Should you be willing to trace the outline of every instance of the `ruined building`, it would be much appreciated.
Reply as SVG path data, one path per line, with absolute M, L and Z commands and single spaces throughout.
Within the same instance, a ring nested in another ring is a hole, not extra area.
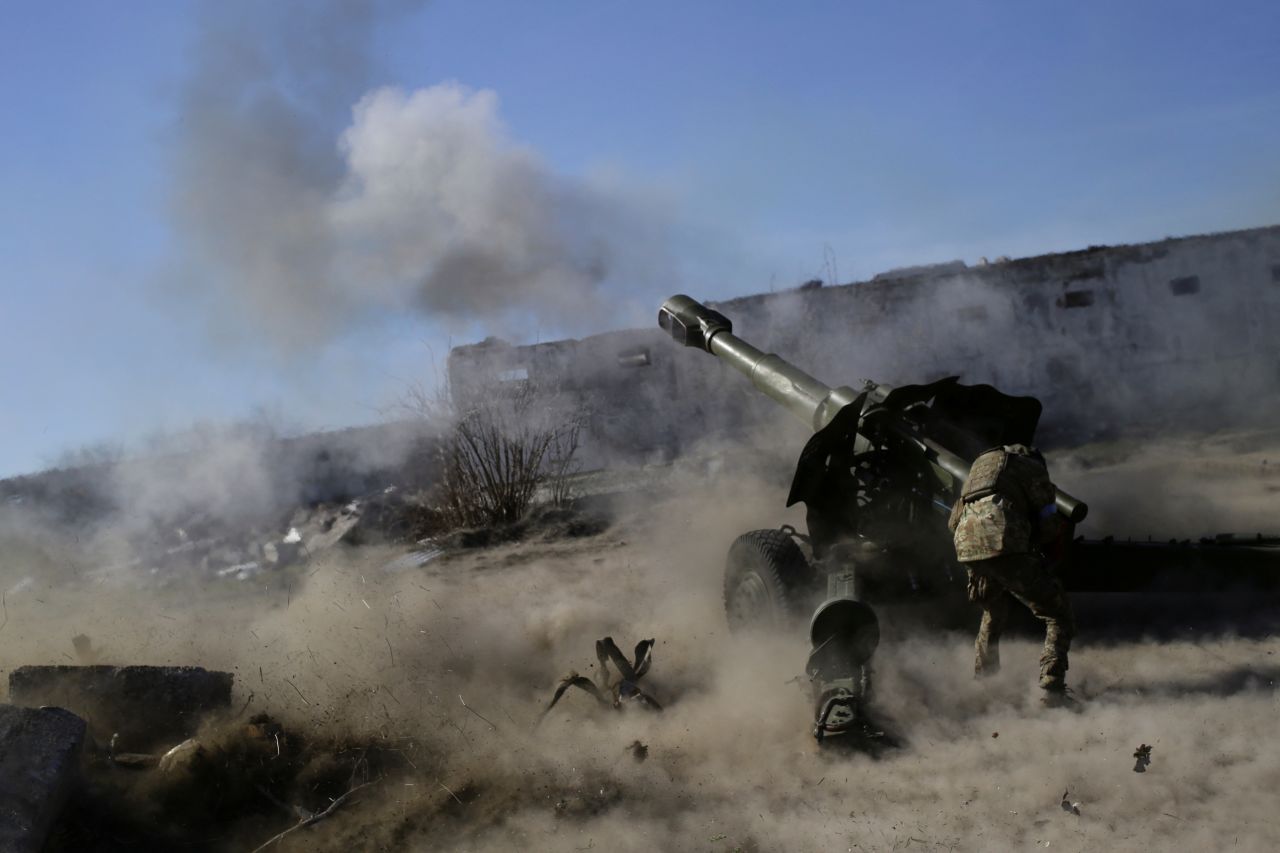
M 988 382 L 1010 393 L 1038 395 L 1046 404 L 1041 434 L 1047 444 L 1174 424 L 1197 430 L 1269 422 L 1280 407 L 1280 225 L 1265 228 L 1055 254 L 969 266 L 961 262 L 891 271 L 862 282 L 748 296 L 712 304 L 735 322 L 735 332 L 767 351 L 777 352 L 829 384 L 856 385 L 863 377 L 898 385 L 959 374 L 968 383 Z M 583 449 L 589 465 L 667 459 L 708 437 L 747 432 L 773 414 L 772 407 L 720 361 L 680 350 L 655 327 L 518 347 L 495 340 L 452 350 L 448 365 L 451 387 L 461 400 L 503 383 L 530 383 L 562 404 L 580 406 L 590 418 Z

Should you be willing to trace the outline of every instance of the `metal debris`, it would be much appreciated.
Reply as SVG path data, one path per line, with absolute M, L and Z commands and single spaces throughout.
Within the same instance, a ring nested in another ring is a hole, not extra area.
M 216 576 L 226 578 L 232 578 L 242 581 L 253 577 L 262 572 L 263 568 L 261 564 L 257 561 L 244 562 L 216 570 Z
M 1078 816 L 1081 814 L 1080 809 L 1081 802 L 1072 802 L 1069 797 L 1069 790 L 1064 790 L 1060 804 L 1063 811 L 1071 813 Z
M 107 749 L 107 757 L 110 762 L 117 766 L 139 769 L 151 768 L 158 765 L 161 756 L 147 753 L 132 753 L 119 751 L 119 745 L 120 737 L 118 732 L 111 736 Z
M 158 766 L 159 757 L 154 754 L 121 752 L 109 756 L 111 763 L 117 766 L 135 769 L 146 769 Z
M 436 545 L 433 541 L 428 539 L 417 543 L 423 547 L 391 560 L 383 566 L 383 571 L 391 573 L 403 571 L 421 567 L 443 555 L 445 551 Z
M 206 750 L 200 742 L 193 738 L 184 741 L 165 752 L 158 761 L 158 768 L 161 773 L 168 775 L 183 774 L 191 774 L 206 758 Z
M 262 546 L 262 558 L 267 564 L 278 568 L 283 568 L 301 561 L 304 549 L 300 541 L 289 541 L 285 539 L 278 542 L 268 542 Z
M 339 809 L 350 797 L 362 789 L 376 783 L 372 781 L 350 787 L 347 792 L 335 799 L 328 807 L 321 811 L 313 813 L 305 813 L 295 825 L 277 834 L 261 845 L 254 849 L 253 853 L 258 853 L 270 847 L 288 835 L 300 829 L 313 825 L 326 819 Z
M 606 637 L 596 642 L 596 652 L 599 665 L 599 685 L 576 672 L 571 672 L 562 679 L 551 701 L 535 723 L 535 729 L 542 722 L 570 687 L 577 687 L 589 693 L 602 705 L 616 709 L 622 708 L 624 702 L 630 701 L 658 711 L 663 707 L 651 696 L 643 691 L 637 683 L 648 671 L 651 664 L 654 639 L 643 640 L 636 645 L 633 660 L 629 662 L 611 637 Z M 617 669 L 619 676 L 616 680 L 610 676 L 609 669 L 610 662 Z

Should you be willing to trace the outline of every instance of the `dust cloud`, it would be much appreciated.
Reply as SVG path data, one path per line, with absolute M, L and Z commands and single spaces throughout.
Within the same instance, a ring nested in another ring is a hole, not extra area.
M 1114 535 L 1123 537 L 1183 540 L 1226 533 L 1275 535 L 1280 526 L 1280 434 L 1275 430 L 1237 429 L 1208 434 L 1126 439 L 1093 443 L 1048 454 L 1055 480 L 1075 494 L 1087 495 L 1091 512 L 1086 524 L 1091 536 Z
M 617 314 L 599 294 L 608 281 L 633 280 L 663 254 L 663 227 L 654 208 L 614 182 L 608 184 L 557 175 L 533 150 L 513 139 L 501 121 L 497 94 L 449 81 L 411 91 L 377 84 L 373 49 L 378 32 L 423 5 L 415 2 L 331 2 L 315 4 L 208 3 L 182 99 L 174 143 L 171 209 L 185 253 L 175 287 L 228 318 L 227 330 L 249 326 L 269 333 L 267 340 L 294 351 L 321 346 L 334 336 L 401 311 L 452 323 L 483 319 L 492 329 L 528 327 L 531 316 L 546 329 L 574 331 L 596 328 Z
M 793 682 L 807 652 L 800 637 L 732 638 L 724 625 L 720 588 L 723 553 L 738 532 L 799 519 L 780 511 L 784 487 L 726 473 L 712 478 L 676 472 L 665 499 L 636 501 L 605 533 L 456 552 L 415 569 L 390 571 L 396 548 L 335 549 L 316 556 L 302 571 L 253 588 L 215 583 L 199 591 L 147 588 L 119 580 L 24 590 L 8 598 L 0 665 L 67 661 L 72 634 L 88 633 L 110 663 L 197 663 L 236 672 L 235 711 L 271 713 L 289 729 L 380 741 L 402 758 L 381 781 L 319 827 L 281 843 L 280 849 L 364 849 L 553 850 L 988 849 L 1027 846 L 1135 850 L 1184 844 L 1270 850 L 1280 841 L 1268 795 L 1280 778 L 1273 738 L 1277 640 L 1224 637 L 1169 641 L 1081 642 L 1073 654 L 1072 683 L 1085 701 L 1082 713 L 1040 710 L 1033 695 L 1037 648 L 1027 640 L 1007 643 L 1004 674 L 980 687 L 970 680 L 972 636 L 941 633 L 903 634 L 882 644 L 876 663 L 878 716 L 902 745 L 877 755 L 816 747 L 808 733 L 812 715 L 804 688 Z M 644 637 L 658 640 L 646 686 L 667 708 L 662 714 L 601 709 L 584 693 L 570 692 L 535 732 L 532 727 L 561 676 L 593 672 L 593 641 L 607 634 L 626 649 Z M 1147 773 L 1134 773 L 1132 752 L 1142 743 L 1155 747 Z M 648 760 L 637 764 L 628 747 L 636 740 L 648 746 Z M 228 849 L 261 843 L 263 837 L 233 835 Z M 1081 814 L 1061 808 L 1064 789 Z
M 384 423 L 376 427 L 288 436 L 265 420 L 224 426 L 204 424 L 179 432 L 152 435 L 145 452 L 97 454 L 91 462 L 0 482 L 0 548 L 11 556 L 0 564 L 0 575 L 13 574 L 12 583 L 50 578 L 61 580 L 91 577 L 125 580 L 155 565 L 172 564 L 155 580 L 186 582 L 191 560 L 180 557 L 186 551 L 194 557 L 210 552 L 216 563 L 226 565 L 258 559 L 252 547 L 284 536 L 297 509 L 322 502 L 347 501 L 395 483 L 412 489 L 431 477 L 430 447 L 436 427 L 422 418 Z
M 852 285 L 867 290 L 861 297 L 827 288 L 781 292 L 764 301 L 750 297 L 719 304 L 745 339 L 782 356 L 828 384 L 857 386 L 864 378 L 891 385 L 922 383 L 956 375 L 966 384 L 988 383 L 1009 394 L 1035 396 L 1045 405 L 1038 436 L 1044 447 L 1071 447 L 1084 442 L 1125 437 L 1150 439 L 1218 431 L 1226 427 L 1268 428 L 1275 420 L 1280 381 L 1263 355 L 1272 336 L 1246 318 L 1260 314 L 1258 283 L 1218 289 L 1197 304 L 1169 297 L 1164 277 L 1189 264 L 1207 281 L 1247 281 L 1253 273 L 1226 249 L 1161 267 L 1159 260 L 1123 261 L 1122 248 L 1116 248 L 1115 270 L 1093 285 L 1100 303 L 1095 308 L 1062 310 L 1056 303 L 1068 284 L 1065 270 L 1035 273 L 1036 258 L 938 276 L 923 283 L 907 280 Z

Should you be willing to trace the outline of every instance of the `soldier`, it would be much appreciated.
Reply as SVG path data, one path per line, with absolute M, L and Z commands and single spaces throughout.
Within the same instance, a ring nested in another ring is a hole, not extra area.
M 1075 630 L 1071 609 L 1061 581 L 1049 570 L 1039 550 L 1057 539 L 1063 534 L 1054 503 L 1055 490 L 1040 452 L 1022 445 L 1010 445 L 986 451 L 975 460 L 950 519 L 958 559 L 968 570 L 970 599 L 983 605 L 983 614 L 975 644 L 975 677 L 983 677 L 999 670 L 999 639 L 1007 620 L 1011 600 L 1017 599 L 1045 624 L 1046 634 L 1040 662 L 1040 686 L 1044 692 L 1042 703 L 1057 706 L 1069 702 L 1065 684 L 1069 645 Z

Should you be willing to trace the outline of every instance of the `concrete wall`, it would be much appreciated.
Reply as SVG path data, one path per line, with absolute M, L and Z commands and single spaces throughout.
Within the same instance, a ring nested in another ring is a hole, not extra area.
M 1046 404 L 1040 437 L 1046 444 L 1171 423 L 1199 429 L 1263 422 L 1280 411 L 1280 226 L 1130 246 L 1102 247 L 970 267 L 952 264 L 885 274 L 867 282 L 748 296 L 715 305 L 733 320 L 736 333 L 767 351 L 774 351 L 828 383 L 855 385 L 865 377 L 896 385 L 959 374 L 966 383 L 988 382 L 1009 393 L 1037 395 Z M 590 412 L 592 426 L 584 449 L 591 462 L 669 457 L 706 436 L 745 433 L 772 413 L 742 378 L 705 354 L 677 347 L 654 327 L 516 348 L 494 341 L 452 350 L 448 366 L 454 391 L 464 398 L 498 382 L 533 382 L 567 396 Z
M 654 329 L 625 330 L 572 341 L 563 341 L 516 347 L 491 339 L 483 344 L 454 348 L 448 359 L 449 382 L 454 396 L 463 406 L 483 395 L 499 393 L 511 383 L 531 383 L 554 405 L 562 406 L 566 413 L 579 409 L 587 419 L 581 459 L 588 467 L 598 467 L 606 460 L 620 456 L 632 461 L 668 458 L 679 449 L 683 430 L 671 419 L 672 406 L 683 401 L 676 389 L 686 356 Z

